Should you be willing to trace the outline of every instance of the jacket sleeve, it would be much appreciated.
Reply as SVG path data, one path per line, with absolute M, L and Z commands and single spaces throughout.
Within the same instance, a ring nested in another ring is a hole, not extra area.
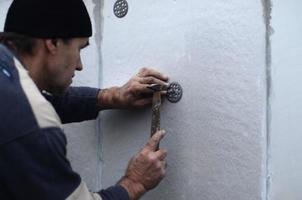
M 53 105 L 56 111 L 61 119 L 62 123 L 66 123 L 79 122 L 87 120 L 91 120 L 96 118 L 99 112 L 99 109 L 97 105 L 97 96 L 100 90 L 100 89 L 85 87 L 69 87 L 66 92 L 62 95 L 58 96 L 59 95 L 51 95 L 43 92 L 44 97 Z
M 20 199 L 67 200 L 130 200 L 126 190 L 120 186 L 116 185 L 104 190 L 97 192 L 90 192 L 87 187 L 78 174 L 74 172 L 66 156 L 66 150 L 65 146 L 66 140 L 65 136 L 61 130 L 57 128 L 45 128 L 47 129 L 36 130 L 29 133 L 22 137 L 18 138 L 0 146 L 0 167 L 1 171 L 0 176 L 1 177 L 0 188 L 0 199 Z M 2 188 L 6 193 L 1 192 Z

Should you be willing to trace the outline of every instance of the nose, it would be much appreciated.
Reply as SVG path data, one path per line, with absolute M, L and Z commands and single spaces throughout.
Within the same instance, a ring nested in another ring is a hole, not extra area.
M 82 71 L 83 67 L 82 63 L 81 58 L 80 58 L 77 65 L 76 70 L 78 71 Z

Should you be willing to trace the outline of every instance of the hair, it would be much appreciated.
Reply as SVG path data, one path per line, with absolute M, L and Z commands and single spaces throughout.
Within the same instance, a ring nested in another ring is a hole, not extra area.
M 1 33 L 0 34 L 0 43 L 4 44 L 7 47 L 11 50 L 18 55 L 33 55 L 34 51 L 34 49 L 36 46 L 36 39 L 31 37 L 15 33 L 5 32 Z
M 0 34 L 0 43 L 4 44 L 7 47 L 17 55 L 28 55 L 33 56 L 34 54 L 34 50 L 37 44 L 37 38 L 35 38 L 28 36 L 22 35 L 17 33 L 3 32 L 1 33 Z M 70 42 L 71 38 L 62 38 L 62 41 L 66 44 L 68 44 Z M 53 42 L 56 43 L 57 41 L 57 39 L 53 39 Z

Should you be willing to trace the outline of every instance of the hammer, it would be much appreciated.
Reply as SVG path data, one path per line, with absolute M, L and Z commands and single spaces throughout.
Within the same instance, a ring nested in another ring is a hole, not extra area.
M 152 84 L 147 87 L 152 90 L 153 90 L 152 109 L 151 128 L 151 137 L 158 131 L 160 130 L 160 115 L 161 97 L 162 91 L 166 91 L 166 96 L 169 102 L 176 103 L 181 99 L 182 95 L 182 88 L 179 83 L 175 82 L 173 82 L 168 85 Z M 156 149 L 157 151 L 159 148 L 159 143 Z

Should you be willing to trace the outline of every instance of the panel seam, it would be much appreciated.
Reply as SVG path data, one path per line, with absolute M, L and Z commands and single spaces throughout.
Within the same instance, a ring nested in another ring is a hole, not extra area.
M 266 32 L 265 35 L 265 59 L 266 87 L 266 161 L 265 166 L 266 164 L 265 191 L 265 199 L 268 200 L 270 199 L 271 179 L 271 167 L 270 165 L 272 156 L 271 153 L 271 122 L 272 118 L 271 107 L 272 82 L 272 76 L 271 78 L 272 68 L 271 70 L 272 66 L 271 59 L 272 61 L 271 48 L 271 37 L 272 33 L 271 20 L 272 4 L 271 0 L 262 0 L 264 13 L 263 14 Z
M 104 19 L 103 15 L 104 1 L 97 0 L 93 0 L 94 4 L 95 4 L 93 12 L 93 15 L 95 19 L 95 40 L 97 48 L 98 56 L 98 88 L 102 88 L 103 84 L 102 80 L 103 74 L 103 61 L 102 57 L 101 46 L 103 35 L 103 23 Z M 99 116 L 96 120 L 96 127 L 97 149 L 97 165 L 96 170 L 97 168 L 96 175 L 97 179 L 96 182 L 96 186 L 99 190 L 103 187 L 101 179 L 102 177 L 103 155 L 103 147 L 102 143 L 103 133 L 101 127 L 101 115 L 99 112 Z

